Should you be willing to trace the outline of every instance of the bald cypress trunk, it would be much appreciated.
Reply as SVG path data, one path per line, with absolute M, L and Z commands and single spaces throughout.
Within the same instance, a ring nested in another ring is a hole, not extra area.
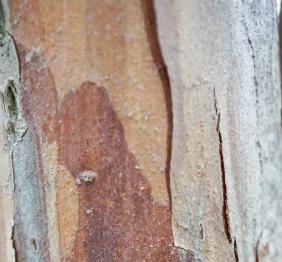
M 116 1 L 47 1 L 42 0 L 2 1 L 0 11 L 0 91 L 1 95 L 0 134 L 0 233 L 0 256 L 3 261 L 281 261 L 282 204 L 281 94 L 276 10 L 273 1 L 170 1 L 166 0 Z

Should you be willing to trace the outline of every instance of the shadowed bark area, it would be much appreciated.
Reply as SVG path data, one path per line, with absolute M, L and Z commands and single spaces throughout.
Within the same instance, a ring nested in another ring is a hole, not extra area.
M 170 177 L 170 171 L 172 144 L 173 119 L 172 108 L 172 103 L 170 85 L 170 80 L 168 75 L 166 66 L 163 59 L 159 42 L 156 21 L 156 16 L 153 1 L 149 0 L 141 0 L 141 4 L 144 17 L 144 22 L 146 27 L 146 31 L 153 59 L 156 66 L 159 72 L 160 79 L 161 79 L 164 91 L 167 116 L 168 125 L 167 144 L 167 151 L 166 170 L 167 190 L 168 190 L 170 205 L 171 207 L 171 200 Z
M 5 21 L 4 12 L 1 1 L 0 3 L 0 33 L 1 34 L 3 34 L 3 32 L 5 29 Z M 2 36 L 0 35 L 0 41 L 1 41 Z

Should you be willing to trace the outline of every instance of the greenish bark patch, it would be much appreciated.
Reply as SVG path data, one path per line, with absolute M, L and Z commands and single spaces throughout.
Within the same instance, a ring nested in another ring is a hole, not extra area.
M 0 3 L 0 43 L 1 41 L 4 37 L 5 31 L 5 19 L 3 6 L 1 0 Z

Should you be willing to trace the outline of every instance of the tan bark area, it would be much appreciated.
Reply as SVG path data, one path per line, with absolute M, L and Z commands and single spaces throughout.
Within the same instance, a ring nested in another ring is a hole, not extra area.
M 144 170 L 152 184 L 158 186 L 152 186 L 153 194 L 157 201 L 167 203 L 167 192 L 165 178 L 167 132 L 168 128 L 164 87 L 161 80 L 159 70 L 162 65 L 155 64 L 154 55 L 151 51 L 146 28 L 146 17 L 143 13 L 142 1 L 49 1 L 47 5 L 45 1 L 12 1 L 10 5 L 10 14 L 11 30 L 16 40 L 27 49 L 26 59 L 31 59 L 37 52 L 43 56 L 46 64 L 52 73 L 60 102 L 66 94 L 75 89 L 85 81 L 91 81 L 107 88 L 114 107 L 124 127 L 126 137 L 130 151 L 135 154 L 142 170 Z
M 69 261 L 119 261 L 121 257 L 127 261 L 147 259 L 158 261 L 179 260 L 180 253 L 173 246 L 170 221 L 171 217 L 168 193 L 168 153 L 170 125 L 167 104 L 169 92 L 157 46 L 150 1 L 47 1 L 11 1 L 4 7 L 9 15 L 6 25 L 13 37 L 18 51 L 21 77 L 19 94 L 28 129 L 23 141 L 13 147 L 16 199 L 15 224 L 14 245 L 19 261 L 57 261 L 65 259 Z M 80 178 L 84 172 L 96 172 L 99 176 L 89 183 Z

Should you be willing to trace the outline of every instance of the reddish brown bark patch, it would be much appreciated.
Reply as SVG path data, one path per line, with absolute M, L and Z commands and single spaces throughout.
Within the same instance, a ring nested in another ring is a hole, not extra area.
M 80 209 L 79 214 L 79 227 L 73 252 L 73 257 L 83 258 L 87 261 L 143 261 L 178 261 L 177 254 L 172 246 L 171 217 L 169 207 L 163 207 L 153 202 L 150 186 L 138 168 L 135 158 L 128 150 L 124 135 L 123 129 L 117 115 L 114 111 L 108 96 L 106 90 L 92 83 L 86 82 L 77 91 L 66 96 L 58 116 L 59 128 L 60 132 L 58 138 L 60 164 L 66 167 L 77 180 L 82 172 L 91 170 L 99 174 L 89 183 L 82 182 L 79 188 Z
M 43 176 L 41 153 L 42 142 L 50 142 L 57 140 L 59 155 L 59 164 L 64 166 L 77 180 L 83 171 L 95 171 L 98 175 L 89 183 L 80 180 L 81 184 L 77 185 L 79 193 L 79 226 L 72 254 L 67 261 L 121 261 L 179 261 L 178 250 L 173 247 L 171 227 L 171 214 L 168 206 L 162 206 L 153 202 L 150 185 L 142 174 L 134 157 L 128 150 L 122 125 L 113 109 L 106 90 L 92 83 L 86 82 L 74 92 L 67 94 L 59 110 L 56 90 L 52 76 L 42 57 L 35 53 L 27 53 L 21 46 L 19 50 L 22 73 L 22 99 L 23 109 L 29 128 L 35 139 L 36 154 L 39 159 L 37 165 L 41 167 L 36 175 L 35 173 L 38 188 L 42 188 L 42 200 L 45 201 L 43 185 L 45 180 Z M 46 219 L 45 203 L 41 203 L 42 212 L 41 217 Z

